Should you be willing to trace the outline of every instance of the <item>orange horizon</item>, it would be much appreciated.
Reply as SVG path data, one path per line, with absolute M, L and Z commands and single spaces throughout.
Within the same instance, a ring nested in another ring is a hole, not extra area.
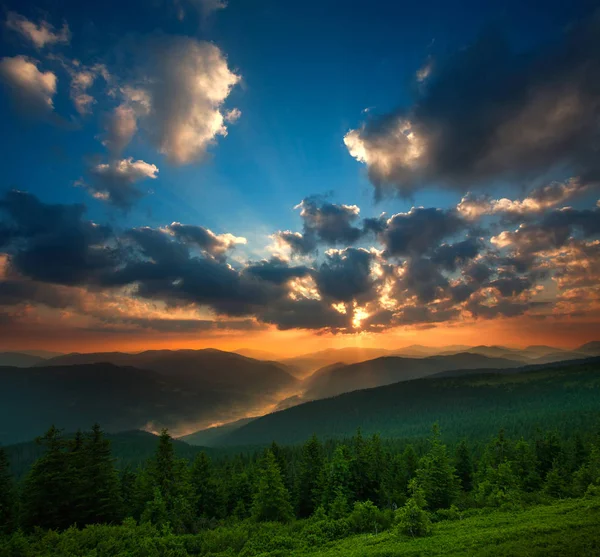
M 335 334 L 300 330 L 280 331 L 274 328 L 254 332 L 222 331 L 218 333 L 187 333 L 125 332 L 119 334 L 73 328 L 59 329 L 35 329 L 5 331 L 2 351 L 43 350 L 61 352 L 104 352 L 113 351 L 136 352 L 155 349 L 195 349 L 212 348 L 230 351 L 245 349 L 260 350 L 273 353 L 279 357 L 289 357 L 331 348 L 358 348 L 399 349 L 415 344 L 433 347 L 461 344 L 470 346 L 485 345 L 499 345 L 516 348 L 542 344 L 565 349 L 573 349 L 587 342 L 600 340 L 600 323 L 587 321 L 569 322 L 554 320 L 543 322 L 524 317 L 447 324 L 425 329 L 409 328 L 395 329 L 379 333 Z

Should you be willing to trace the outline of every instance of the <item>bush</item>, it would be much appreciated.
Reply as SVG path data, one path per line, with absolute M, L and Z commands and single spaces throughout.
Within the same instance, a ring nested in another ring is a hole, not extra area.
M 390 518 L 369 500 L 364 502 L 356 502 L 349 517 L 350 524 L 354 532 L 360 533 L 371 532 L 375 534 L 390 527 L 391 522 Z
M 411 497 L 404 506 L 396 511 L 397 524 L 398 532 L 402 534 L 409 535 L 415 537 L 425 536 L 431 533 L 432 527 L 431 521 L 427 512 L 421 508 L 415 499 Z

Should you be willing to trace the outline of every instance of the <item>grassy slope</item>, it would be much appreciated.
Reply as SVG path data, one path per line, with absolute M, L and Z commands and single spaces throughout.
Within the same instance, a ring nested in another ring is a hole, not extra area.
M 396 534 L 393 530 L 377 534 L 354 535 L 337 541 L 325 542 L 317 532 L 319 523 L 309 520 L 297 521 L 287 525 L 269 523 L 257 524 L 247 521 L 236 526 L 227 526 L 201 532 L 197 535 L 178 536 L 145 526 L 90 526 L 82 530 L 71 529 L 61 535 L 53 532 L 35 534 L 28 539 L 19 534 L 13 541 L 0 539 L 0 554 L 24 557 L 111 557 L 115 555 L 134 557 L 162 556 L 185 557 L 192 555 L 218 557 L 307 557 L 311 556 L 386 557 L 434 557 L 439 556 L 516 557 L 590 557 L 600 555 L 600 496 L 588 498 L 558 501 L 551 505 L 534 507 L 519 511 L 484 511 L 478 515 L 454 521 L 443 521 L 436 524 L 431 536 L 423 538 L 410 538 Z
M 588 556 L 600 555 L 600 497 L 591 499 L 565 500 L 550 506 L 539 506 L 519 512 L 498 511 L 457 521 L 444 521 L 436 524 L 432 536 L 413 539 L 399 537 L 390 532 L 374 535 L 353 536 L 314 551 L 294 552 L 295 556 L 309 555 L 330 556 L 336 555 L 381 557 L 454 556 L 470 555 L 479 557 Z

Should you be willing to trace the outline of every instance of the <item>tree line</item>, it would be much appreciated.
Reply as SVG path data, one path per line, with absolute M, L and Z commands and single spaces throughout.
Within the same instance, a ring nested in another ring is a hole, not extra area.
M 479 451 L 464 440 L 451 446 L 442 442 L 437 424 L 426 444 L 406 444 L 401 450 L 376 435 L 365 437 L 359 429 L 353 437 L 332 446 L 322 443 L 316 435 L 298 447 L 284 447 L 275 443 L 261 451 L 213 461 L 202 451 L 191 461 L 176 457 L 172 439 L 166 429 L 159 435 L 154 456 L 137 468 L 116 469 L 110 445 L 98 424 L 89 431 L 67 438 L 54 426 L 36 441 L 45 449 L 21 482 L 14 481 L 5 451 L 0 448 L 0 528 L 3 534 L 37 529 L 64 530 L 74 525 L 80 528 L 92 524 L 120 524 L 125 518 L 183 535 L 238 521 L 287 522 L 310 517 L 347 523 L 351 532 L 374 531 L 395 525 L 408 535 L 427 535 L 432 521 L 473 508 L 518 506 L 543 500 L 578 496 L 597 491 L 600 484 L 600 440 L 599 436 L 563 438 L 553 431 L 539 432 L 534 440 L 510 439 L 502 429 Z

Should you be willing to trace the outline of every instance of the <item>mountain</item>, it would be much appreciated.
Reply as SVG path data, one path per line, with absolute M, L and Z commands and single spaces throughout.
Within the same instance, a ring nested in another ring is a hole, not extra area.
M 339 365 L 322 368 L 304 381 L 304 399 L 311 400 L 333 396 L 346 392 L 389 384 L 423 377 L 444 371 L 459 369 L 480 369 L 493 368 L 500 369 L 504 368 L 517 367 L 519 363 L 508 359 L 494 358 L 472 353 L 461 353 L 447 356 L 433 356 L 422 358 L 407 358 L 391 356 L 383 357 L 355 364 L 344 366 Z
M 577 349 L 577 352 L 581 352 L 586 354 L 590 356 L 600 356 L 600 341 L 593 341 L 585 344 L 581 346 Z
M 518 373 L 512 369 L 454 377 L 431 377 L 348 393 L 331 398 L 309 402 L 261 417 L 220 439 L 219 445 L 226 446 L 258 444 L 265 445 L 274 442 L 290 444 L 304 441 L 314 433 L 325 439 L 349 437 L 360 427 L 364 435 L 379 433 L 384 437 L 403 438 L 421 438 L 428 435 L 433 423 L 438 422 L 446 438 L 456 439 L 486 440 L 498 431 L 498 427 L 504 427 L 508 436 L 533 436 L 538 426 L 567 433 L 571 431 L 596 431 L 600 409 L 600 358 L 544 367 L 527 368 Z
M 177 379 L 189 388 L 194 388 L 247 389 L 253 392 L 265 391 L 270 394 L 285 389 L 293 389 L 298 381 L 288 373 L 284 365 L 277 362 L 264 362 L 233 353 L 212 349 L 201 350 L 151 350 L 136 354 L 116 352 L 80 354 L 74 353 L 47 360 L 38 365 L 47 366 L 88 364 L 105 362 L 123 366 L 131 366 L 141 369 L 151 370 Z
M 45 360 L 42 357 L 20 352 L 0 352 L 0 366 L 29 367 L 33 366 Z
M 190 434 L 184 435 L 178 438 L 179 440 L 194 446 L 199 446 L 212 447 L 218 445 L 220 439 L 256 419 L 256 417 L 249 417 L 221 425 L 200 430 Z
M 280 360 L 281 363 L 298 369 L 306 376 L 321 368 L 335 363 L 342 362 L 346 364 L 351 364 L 376 358 L 390 354 L 390 350 L 369 348 L 358 348 L 350 347 L 339 349 L 328 349 L 317 352 Z
M 279 364 L 248 359 L 238 355 L 219 351 L 157 351 L 138 355 L 116 353 L 96 355 L 70 355 L 54 359 L 51 366 L 26 368 L 0 367 L 0 444 L 29 440 L 42 433 L 52 423 L 68 431 L 89 427 L 97 421 L 109 432 L 137 429 L 157 431 L 166 426 L 175 436 L 180 431 L 206 427 L 215 422 L 228 422 L 254 414 L 261 414 L 275 407 L 279 401 L 297 391 L 299 382 L 284 371 Z M 139 362 L 144 368 L 108 363 L 108 359 Z M 75 363 L 79 360 L 105 360 L 98 363 Z

